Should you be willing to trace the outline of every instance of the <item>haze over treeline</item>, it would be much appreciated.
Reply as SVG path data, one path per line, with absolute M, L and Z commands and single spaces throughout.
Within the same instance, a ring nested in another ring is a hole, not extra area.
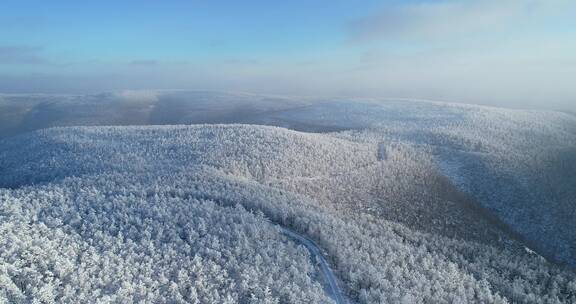
M 67 0 L 48 3 L 36 0 L 16 1 L 4 1 L 0 16 L 0 93 L 90 93 L 130 89 L 199 89 L 299 95 L 420 98 L 524 108 L 576 110 L 576 88 L 572 83 L 576 76 L 576 22 L 573 16 L 576 4 L 568 0 L 455 1 L 451 0 L 401 1 L 307 1 L 271 2 L 259 0 L 245 1 L 173 1 L 167 2 L 115 1 L 80 2 Z

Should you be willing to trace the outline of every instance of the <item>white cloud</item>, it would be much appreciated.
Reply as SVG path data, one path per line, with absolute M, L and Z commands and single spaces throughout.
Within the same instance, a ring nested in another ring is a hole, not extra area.
M 576 7 L 572 2 L 563 0 L 510 0 L 498 1 L 494 0 L 476 1 L 469 0 L 457 1 L 447 1 L 422 2 L 389 6 L 377 13 L 355 21 L 351 26 L 351 37 L 354 42 L 366 42 L 385 39 L 411 41 L 451 41 L 462 39 L 467 40 L 484 36 L 498 36 L 513 33 L 527 26 L 533 26 L 558 16 L 565 14 L 567 9 Z
M 410 97 L 436 98 L 467 102 L 486 103 L 504 106 L 576 109 L 576 89 L 571 83 L 576 77 L 576 22 L 571 13 L 576 11 L 576 2 L 561 0 L 535 0 L 481 1 L 463 0 L 459 1 L 442 1 L 401 4 L 385 8 L 375 14 L 356 21 L 351 27 L 349 47 L 364 50 L 354 69 L 350 72 L 353 76 L 348 84 L 360 92 L 380 94 L 396 94 Z
M 40 47 L 31 46 L 11 45 L 0 45 L 0 65 L 5 64 L 45 64 L 49 61 L 44 58 L 41 53 L 44 50 Z

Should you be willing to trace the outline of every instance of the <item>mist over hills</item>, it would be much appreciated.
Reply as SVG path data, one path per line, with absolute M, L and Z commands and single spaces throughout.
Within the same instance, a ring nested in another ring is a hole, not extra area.
M 271 112 L 296 107 L 307 103 L 304 101 L 282 97 L 257 95 L 245 93 L 236 93 L 193 91 L 123 91 L 117 92 L 88 95 L 56 95 L 36 94 L 0 95 L 0 138 L 28 131 L 57 126 L 106 125 L 155 125 L 203 123 L 236 123 L 251 119 L 261 113 Z
M 2 95 L 0 106 L 0 173 L 0 263 L 1 300 L 20 303 L 36 300 L 69 303 L 77 301 L 171 303 L 333 303 L 306 250 L 279 232 L 278 226 L 289 228 L 315 241 L 323 250 L 352 303 L 570 303 L 576 301 L 576 222 L 576 117 L 567 113 L 515 110 L 424 101 L 390 100 L 324 100 L 246 94 L 177 91 L 173 92 L 127 92 L 85 96 Z

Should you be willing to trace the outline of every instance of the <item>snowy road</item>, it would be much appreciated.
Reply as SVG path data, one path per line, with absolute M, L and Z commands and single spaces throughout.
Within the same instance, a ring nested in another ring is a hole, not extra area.
M 315 243 L 315 242 L 306 237 L 288 229 L 280 226 L 278 226 L 282 233 L 283 233 L 297 242 L 305 246 L 310 253 L 312 258 L 316 261 L 320 268 L 321 273 L 324 280 L 327 285 L 327 291 L 332 299 L 338 304 L 347 304 L 348 302 L 342 291 L 338 286 L 336 278 L 333 273 L 326 260 L 322 254 L 320 249 Z

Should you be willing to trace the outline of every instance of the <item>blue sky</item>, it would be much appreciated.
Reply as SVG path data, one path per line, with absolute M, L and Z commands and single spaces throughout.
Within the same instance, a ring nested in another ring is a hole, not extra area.
M 576 76 L 576 5 L 567 0 L 510 0 L 364 1 L 322 0 L 266 1 L 109 1 L 55 1 L 5 0 L 0 5 L 0 92 L 44 92 L 77 93 L 130 89 L 196 89 L 231 90 L 300 95 L 411 97 L 518 106 L 537 106 L 545 100 L 563 108 L 576 103 L 576 91 L 572 83 Z
M 59 63 L 78 61 L 96 61 L 120 63 L 124 61 L 140 60 L 157 61 L 249 60 L 281 57 L 304 58 L 308 54 L 339 47 L 346 39 L 345 27 L 348 23 L 367 14 L 379 6 L 377 1 L 367 1 L 360 6 L 350 1 L 151 1 L 24 1 L 5 2 L 0 12 L 0 18 L 7 23 L 0 32 L 3 44 L 8 45 L 42 47 L 44 55 Z

